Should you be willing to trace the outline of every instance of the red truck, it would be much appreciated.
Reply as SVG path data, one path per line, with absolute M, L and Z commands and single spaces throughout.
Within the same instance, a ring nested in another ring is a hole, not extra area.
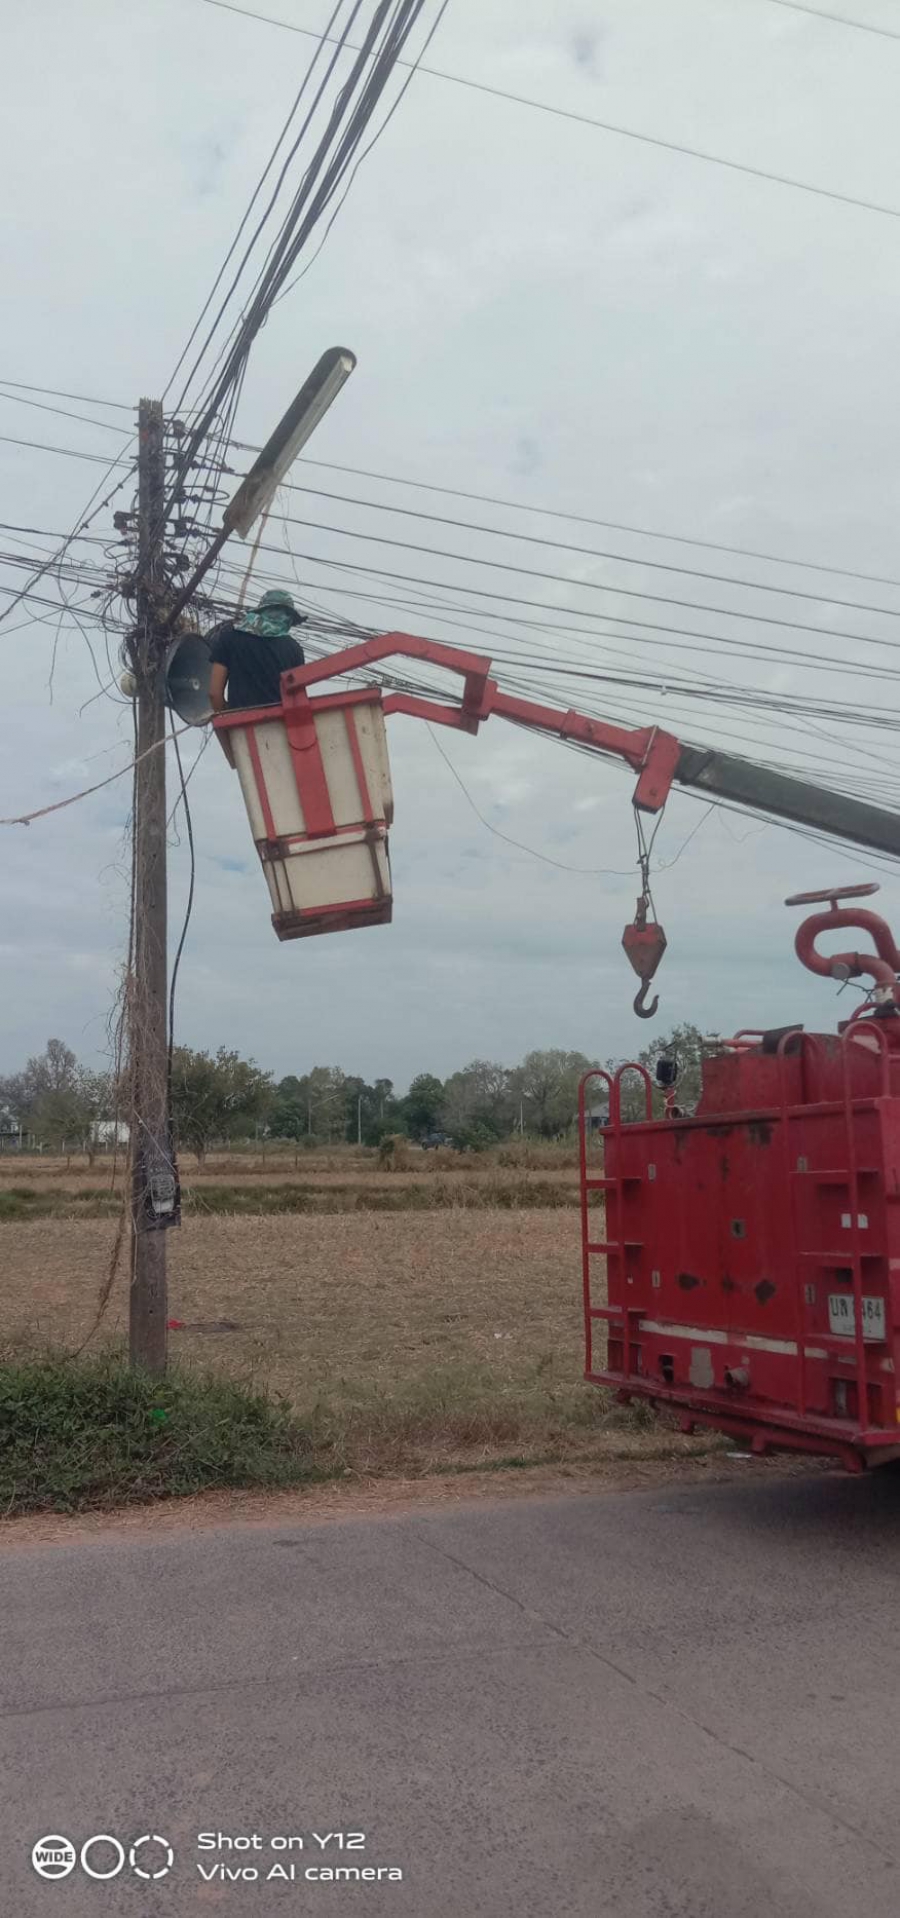
M 800 1025 L 774 1031 L 747 1031 L 709 1044 L 703 1061 L 701 1097 L 690 1116 L 678 1111 L 676 1077 L 666 1060 L 664 1096 L 639 1064 L 587 1074 L 580 1092 L 580 1140 L 586 1378 L 672 1410 L 687 1433 L 700 1423 L 734 1434 L 758 1452 L 781 1447 L 836 1455 L 853 1471 L 900 1457 L 900 1068 L 899 955 L 887 924 L 870 910 L 840 907 L 839 900 L 876 892 L 874 884 L 798 896 L 788 904 L 829 903 L 800 926 L 795 943 L 799 958 L 810 969 L 839 979 L 869 977 L 872 997 L 835 1034 L 805 1032 Z M 875 949 L 822 955 L 815 944 L 820 933 L 851 928 L 867 932 Z M 607 1100 L 602 1122 L 592 1124 L 601 1087 Z M 644 1116 L 630 1122 L 637 1088 Z

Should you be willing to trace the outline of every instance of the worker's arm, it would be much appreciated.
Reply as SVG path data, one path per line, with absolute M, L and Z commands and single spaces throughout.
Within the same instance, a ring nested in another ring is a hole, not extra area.
M 217 662 L 212 664 L 210 680 L 210 702 L 214 716 L 226 712 L 225 692 L 229 670 L 226 665 Z M 218 734 L 222 749 L 230 766 L 234 769 L 235 763 L 231 737 L 226 729 Z
M 228 670 L 226 666 L 218 663 L 214 663 L 211 670 L 210 685 L 210 701 L 214 714 L 223 713 L 226 709 L 225 692 L 228 675 Z

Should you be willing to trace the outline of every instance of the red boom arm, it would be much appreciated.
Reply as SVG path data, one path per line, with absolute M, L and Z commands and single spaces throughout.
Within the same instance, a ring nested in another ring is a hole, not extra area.
M 495 714 L 624 760 L 640 774 L 633 800 L 639 809 L 655 814 L 666 804 L 682 749 L 675 737 L 656 727 L 628 730 L 578 713 L 547 706 L 502 692 L 490 675 L 491 659 L 416 636 L 394 632 L 368 640 L 321 660 L 291 670 L 282 677 L 282 691 L 287 705 L 302 702 L 309 688 L 318 682 L 355 671 L 393 655 L 416 658 L 457 673 L 465 679 L 460 707 L 447 705 L 434 698 L 392 692 L 382 700 L 385 713 L 404 713 L 475 734 L 483 719 Z

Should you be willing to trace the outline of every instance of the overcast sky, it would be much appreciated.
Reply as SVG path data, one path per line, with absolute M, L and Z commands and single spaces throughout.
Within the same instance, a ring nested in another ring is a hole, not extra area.
M 898 580 L 898 302 L 900 298 L 900 43 L 756 0 L 451 0 L 427 60 L 453 74 L 897 209 L 897 218 L 837 203 L 419 73 L 359 175 L 317 262 L 256 341 L 236 428 L 258 444 L 326 345 L 351 345 L 358 371 L 308 448 L 310 459 Z M 674 794 L 656 842 L 655 900 L 668 936 L 656 1028 L 633 1019 L 634 980 L 619 945 L 636 896 L 630 774 L 491 721 L 476 739 L 443 732 L 440 742 L 489 824 L 573 872 L 512 849 L 481 824 L 424 726 L 399 717 L 389 723 L 396 801 L 393 926 L 279 946 L 236 782 L 214 748 L 192 781 L 199 884 L 179 992 L 177 1038 L 198 1047 L 233 1044 L 279 1074 L 326 1062 L 396 1080 L 552 1044 L 620 1057 L 683 1018 L 715 1031 L 800 1018 L 826 1028 L 852 1004 L 794 962 L 788 892 L 873 877 L 866 861 Z M 6 216 L 0 434 L 113 458 L 129 415 L 34 392 L 29 398 L 88 416 L 66 420 L 4 396 L 12 380 L 127 404 L 164 389 L 298 86 L 312 43 L 197 0 L 48 0 L 5 21 L 9 73 L 0 138 L 15 199 Z M 289 513 L 345 531 L 295 525 L 270 532 L 305 558 L 267 563 L 334 614 L 553 663 L 646 675 L 653 687 L 604 687 L 557 673 L 560 700 L 739 751 L 897 801 L 891 734 L 843 716 L 781 718 L 697 696 L 709 682 L 896 711 L 891 656 L 898 588 L 459 500 L 307 465 L 293 479 L 355 499 L 405 506 L 619 554 L 595 559 L 299 493 L 281 496 Z M 127 929 L 127 778 L 84 802 L 2 836 L 0 1071 L 60 1035 L 83 1057 L 100 1057 Z M 30 603 L 0 625 L 5 691 L 0 816 L 51 803 L 129 762 L 131 708 L 102 696 L 81 631 L 62 622 L 52 702 L 47 688 L 57 619 Z M 0 440 L 3 522 L 60 534 L 74 525 L 103 468 Z M 854 602 L 871 611 L 654 570 L 628 560 L 663 562 Z M 531 631 L 480 588 L 572 611 L 519 612 L 578 632 Z M 331 10 L 316 0 L 259 0 L 260 10 L 317 29 Z M 441 581 L 445 610 L 423 606 L 424 591 L 370 577 L 373 567 Z M 172 849 L 172 920 L 177 933 L 188 874 L 184 844 Z M 845 0 L 861 22 L 897 24 L 887 0 Z M 465 555 L 456 561 L 359 540 L 364 532 Z M 478 566 L 479 557 L 566 576 L 551 582 Z M 39 537 L 3 532 L 3 551 L 47 552 Z M 692 602 L 695 610 L 625 597 L 624 588 Z M 897 915 L 900 888 L 886 872 L 882 908 Z M 0 581 L 15 589 L 25 575 L 4 564 Z

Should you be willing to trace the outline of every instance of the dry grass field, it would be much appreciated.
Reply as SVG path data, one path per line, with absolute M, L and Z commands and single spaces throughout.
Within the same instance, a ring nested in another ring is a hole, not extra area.
M 329 1214 L 251 1211 L 257 1162 L 211 1161 L 199 1177 L 239 1195 L 235 1213 L 190 1214 L 169 1238 L 170 1274 L 171 1354 L 180 1365 L 210 1369 L 285 1395 L 339 1471 L 432 1470 L 463 1465 L 699 1451 L 709 1441 L 687 1442 L 633 1410 L 617 1407 L 582 1381 L 579 1214 L 575 1202 L 518 1205 L 495 1201 L 497 1180 L 575 1182 L 574 1165 L 507 1166 L 476 1161 L 456 1172 L 422 1154 L 423 1169 L 384 1171 L 374 1158 L 313 1165 L 304 1153 L 301 1178 L 334 1179 L 342 1190 L 410 1183 L 442 1189 L 454 1180 L 461 1202 L 441 1200 L 424 1210 L 378 1213 L 355 1206 Z M 0 1219 L 2 1346 L 15 1357 L 79 1348 L 91 1332 L 115 1234 L 115 1217 Z M 0 1186 L 97 1187 L 97 1172 L 44 1161 L 3 1169 Z M 123 1346 L 127 1324 L 127 1273 L 120 1268 L 90 1350 Z M 487 1188 L 476 1206 L 461 1196 L 474 1182 Z

